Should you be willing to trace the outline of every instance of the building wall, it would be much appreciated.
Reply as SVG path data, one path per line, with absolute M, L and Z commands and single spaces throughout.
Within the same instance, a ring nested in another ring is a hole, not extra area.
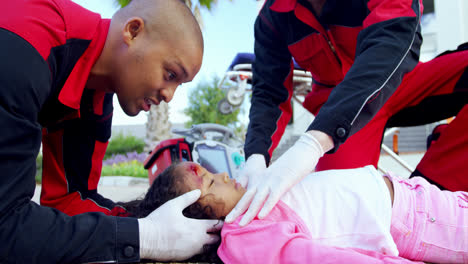
M 455 49 L 458 45 L 467 41 L 468 39 L 468 15 L 468 1 L 464 0 L 434 0 L 435 13 L 436 19 L 437 49 L 439 53 L 449 49 Z

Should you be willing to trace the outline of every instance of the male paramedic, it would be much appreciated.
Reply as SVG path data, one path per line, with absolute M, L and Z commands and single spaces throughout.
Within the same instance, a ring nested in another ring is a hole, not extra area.
M 116 94 L 125 113 L 133 117 L 142 110 L 148 111 L 151 105 L 170 101 L 176 88 L 182 83 L 191 81 L 200 69 L 203 51 L 203 41 L 200 29 L 190 10 L 180 0 L 135 0 L 113 16 L 112 20 L 104 19 L 68 0 L 17 0 L 3 2 L 0 11 L 0 187 L 0 263 L 120 263 L 137 262 L 141 259 L 168 260 L 183 260 L 201 252 L 203 245 L 216 242 L 219 238 L 208 233 L 220 228 L 214 220 L 198 220 L 185 218 L 182 214 L 183 209 L 198 199 L 201 193 L 197 190 L 170 201 L 144 219 L 115 217 L 124 209 L 114 207 L 114 203 L 96 193 L 102 161 L 110 134 L 112 115 L 112 95 Z M 42 140 L 43 144 L 44 162 L 42 207 L 31 201 L 35 188 L 35 162 Z
M 426 63 L 418 63 L 422 39 L 420 25 L 423 8 L 420 0 L 350 0 L 346 1 L 318 0 L 266 0 L 255 22 L 255 61 L 253 65 L 253 91 L 245 149 L 247 160 L 245 170 L 239 181 L 249 189 L 230 214 L 226 218 L 226 222 L 230 222 L 247 210 L 240 223 L 245 226 L 254 216 L 265 217 L 284 193 L 313 170 L 355 168 L 371 164 L 377 166 L 383 133 L 386 126 L 418 125 L 433 122 L 456 115 L 455 119 L 426 153 L 427 161 L 419 165 L 416 173 L 449 190 L 468 190 L 467 164 L 468 152 L 468 108 L 466 104 L 468 100 L 468 46 L 462 45 L 455 51 L 448 52 Z M 313 79 L 311 92 L 304 99 L 303 106 L 314 114 L 315 118 L 306 131 L 289 150 L 267 168 L 272 154 L 281 139 L 292 113 L 291 105 L 293 68 L 292 57 L 303 68 L 311 72 Z

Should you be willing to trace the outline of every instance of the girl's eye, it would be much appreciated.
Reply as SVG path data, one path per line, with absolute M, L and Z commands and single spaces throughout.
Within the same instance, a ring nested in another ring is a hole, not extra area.
M 210 184 L 209 187 L 211 187 L 214 183 L 214 179 L 212 179 Z

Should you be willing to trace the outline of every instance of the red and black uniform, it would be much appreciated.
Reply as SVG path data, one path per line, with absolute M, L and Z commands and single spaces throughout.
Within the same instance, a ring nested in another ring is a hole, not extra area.
M 109 30 L 110 22 L 68 0 L 16 0 L 2 3 L 0 14 L 0 115 L 0 201 L 0 263 L 64 263 L 135 262 L 139 260 L 139 237 L 137 219 L 104 215 L 120 211 L 113 202 L 102 197 L 95 192 L 100 175 L 101 164 L 110 134 L 112 115 L 112 95 L 84 88 L 91 70 L 101 53 Z M 42 207 L 31 201 L 35 188 L 35 162 L 42 140 L 44 153 L 42 203 L 48 207 Z M 55 207 L 67 213 L 66 214 L 50 207 Z M 70 216 L 91 211 L 96 212 Z
M 464 77 L 468 61 L 468 51 L 459 51 L 444 55 L 426 63 L 418 63 L 421 42 L 420 23 L 423 8 L 420 0 L 370 0 L 326 1 L 321 14 L 317 16 L 308 0 L 267 0 L 260 12 L 255 23 L 255 61 L 253 65 L 253 92 L 245 151 L 247 157 L 254 153 L 263 154 L 268 163 L 282 136 L 292 114 L 291 106 L 293 66 L 292 57 L 303 68 L 311 72 L 313 78 L 312 91 L 306 96 L 303 106 L 316 116 L 307 130 L 319 130 L 333 137 L 335 148 L 319 160 L 317 170 L 360 167 L 371 164 L 377 165 L 383 133 L 387 125 L 404 125 L 410 115 L 398 114 L 403 112 L 415 114 L 422 109 L 429 111 L 408 125 L 414 125 L 441 120 L 441 115 L 454 115 L 466 104 L 468 83 Z M 450 111 L 443 110 L 450 104 Z M 464 186 L 468 189 L 468 179 Z

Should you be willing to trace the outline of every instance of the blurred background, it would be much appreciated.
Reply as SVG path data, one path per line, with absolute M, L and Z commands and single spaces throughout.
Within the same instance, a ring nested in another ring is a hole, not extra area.
M 220 113 L 216 105 L 225 95 L 226 90 L 217 87 L 237 53 L 253 53 L 254 38 L 253 27 L 258 12 L 264 2 L 253 0 L 186 0 L 187 4 L 191 7 L 202 27 L 205 44 L 204 60 L 200 72 L 191 83 L 184 84 L 178 88 L 171 103 L 153 107 L 149 113 L 141 113 L 135 117 L 129 117 L 124 114 L 115 97 L 112 136 L 103 170 L 103 175 L 128 174 L 133 170 L 135 175 L 143 176 L 147 173 L 141 168 L 141 160 L 162 140 L 181 136 L 175 135 L 170 131 L 201 123 L 217 123 L 232 128 L 239 137 L 243 138 L 248 122 L 249 97 L 248 93 L 240 106 L 227 116 Z M 454 49 L 460 44 L 466 42 L 468 37 L 468 0 L 423 0 L 425 9 L 422 21 L 423 45 L 421 51 L 421 61 L 428 61 L 445 50 Z M 407 158 L 410 164 L 415 166 L 426 149 L 426 139 L 437 123 L 427 125 L 399 129 L 384 138 L 384 143 L 396 153 Z M 293 117 L 272 159 L 274 159 L 287 149 L 306 128 L 314 117 L 303 109 L 301 105 L 294 101 L 294 112 Z M 127 4 L 129 0 L 72 0 L 89 10 L 99 13 L 105 18 L 110 18 L 123 5 Z M 387 162 L 387 167 L 401 166 L 392 161 L 386 152 L 382 152 L 382 162 Z M 112 170 L 119 164 L 127 164 L 120 170 Z M 38 173 L 40 169 L 40 159 L 38 159 Z

